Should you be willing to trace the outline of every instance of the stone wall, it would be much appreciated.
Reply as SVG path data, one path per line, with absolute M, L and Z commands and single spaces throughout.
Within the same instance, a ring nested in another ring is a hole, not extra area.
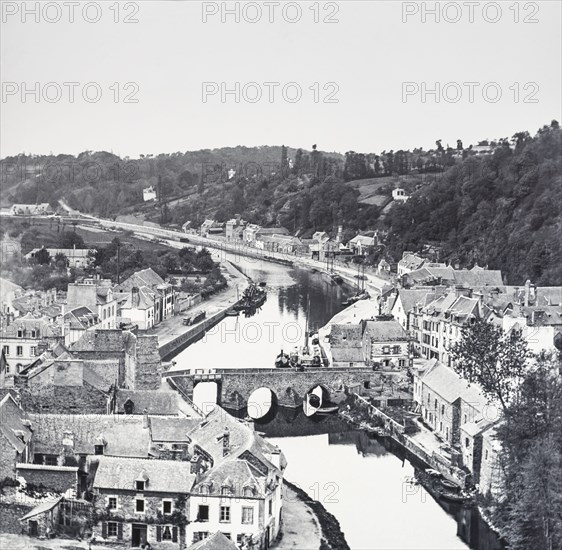
M 15 479 L 15 465 L 17 461 L 17 452 L 6 438 L 0 432 L 0 482 L 6 478 Z
M 8 503 L 0 501 L 0 533 L 22 534 L 22 526 L 19 519 L 33 509 L 33 506 L 28 505 Z
M 330 396 L 333 392 L 333 388 L 338 388 L 342 384 L 348 387 L 374 383 L 379 375 L 368 368 L 350 368 L 346 369 L 328 368 L 323 369 L 299 371 L 279 369 L 249 370 L 238 370 L 221 371 L 217 373 L 219 389 L 219 404 L 228 408 L 235 408 L 241 401 L 246 402 L 254 390 L 265 386 L 273 391 L 279 405 L 290 407 L 301 404 L 306 393 L 318 385 L 324 386 Z M 192 399 L 193 395 L 193 387 L 197 382 L 192 375 L 174 376 L 174 383 Z
M 68 467 L 63 470 L 61 467 L 56 467 L 29 465 L 31 467 L 18 467 L 18 475 L 24 478 L 28 484 L 44 487 L 53 491 L 62 493 L 70 489 L 77 489 L 77 474 L 78 468 L 74 467 Z

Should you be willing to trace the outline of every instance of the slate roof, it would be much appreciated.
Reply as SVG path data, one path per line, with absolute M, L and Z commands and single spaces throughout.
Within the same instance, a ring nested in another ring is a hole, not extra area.
M 200 419 L 180 417 L 168 417 L 150 416 L 152 440 L 155 442 L 188 442 L 192 440 L 187 434 L 197 428 L 201 421 Z
M 73 309 L 64 315 L 64 322 L 69 324 L 70 328 L 78 330 L 82 329 L 85 330 L 96 324 L 98 324 L 99 320 L 98 314 L 86 306 L 81 306 Z
M 112 489 L 135 490 L 135 481 L 142 477 L 146 480 L 144 493 L 154 492 L 176 494 L 180 493 L 187 494 L 191 491 L 196 479 L 195 474 L 190 474 L 191 463 L 187 461 L 142 459 L 130 458 L 120 458 L 105 456 L 94 457 L 98 462 L 93 483 L 93 488 L 104 489 Z
M 101 415 L 90 414 L 84 415 L 40 414 L 30 413 L 29 417 L 32 422 L 34 434 L 34 452 L 58 454 L 62 447 L 62 442 L 65 432 L 71 432 L 74 436 L 74 449 L 76 454 L 94 454 L 94 446 L 103 439 L 106 443 L 104 453 L 109 456 L 128 457 L 147 457 L 150 443 L 150 434 L 149 429 L 143 427 L 143 416 Z
M 221 531 L 218 531 L 213 534 L 207 538 L 195 543 L 187 548 L 187 550 L 238 550 L 238 546 L 231 540 L 226 537 Z
M 20 521 L 24 521 L 44 513 L 51 510 L 58 505 L 63 498 L 64 497 L 60 496 L 54 499 L 50 499 L 40 504 L 34 508 L 20 519 Z
M 29 313 L 27 315 L 17 318 L 0 333 L 0 336 L 7 337 L 16 337 L 19 330 L 24 330 L 24 338 L 31 338 L 31 330 L 35 330 L 39 333 L 36 337 L 37 339 L 41 338 L 58 337 L 62 336 L 62 332 L 61 327 L 52 323 L 45 317 L 35 317 Z
M 407 314 L 414 309 L 417 304 L 424 305 L 428 298 L 435 299 L 437 295 L 437 292 L 435 288 L 420 288 L 416 289 L 399 289 L 398 299 L 400 300 L 403 311 Z
M 375 342 L 409 341 L 409 337 L 407 333 L 397 320 L 370 320 L 365 322 L 365 328 L 364 333 L 368 336 Z
M 273 452 L 277 452 L 277 448 L 257 434 L 252 427 L 234 418 L 220 407 L 218 405 L 188 434 L 196 444 L 212 457 L 215 466 L 228 458 L 237 458 L 246 451 L 250 452 L 270 469 L 276 469 L 267 456 Z M 227 457 L 223 457 L 223 437 L 226 427 L 229 431 L 230 445 L 230 452 Z M 281 464 L 283 469 L 286 462 L 284 457 L 281 453 Z
M 116 412 L 121 413 L 125 413 L 124 405 L 129 399 L 133 404 L 133 409 L 131 414 L 142 414 L 144 410 L 153 415 L 178 415 L 178 393 L 171 391 L 141 390 L 136 390 L 118 389 L 116 399 Z
M 433 362 L 420 377 L 421 381 L 433 392 L 437 394 L 448 402 L 452 403 L 460 398 L 469 403 L 477 409 L 483 407 L 488 401 L 480 389 L 476 384 L 470 384 L 453 370 L 437 360 Z
M 146 286 L 150 288 L 157 286 L 166 284 L 164 280 L 151 268 L 147 268 L 136 272 L 120 284 L 117 288 L 121 291 L 130 291 L 134 287 L 139 287 Z
M 0 402 L 0 432 L 14 449 L 20 453 L 24 450 L 26 445 L 32 437 L 32 431 L 26 419 L 25 413 L 16 403 L 11 394 L 6 394 Z
M 408 269 L 413 270 L 420 268 L 426 260 L 414 254 L 405 254 L 402 259 L 398 263 L 399 265 Z
M 246 461 L 237 459 L 224 462 L 216 467 L 211 469 L 198 481 L 194 487 L 194 491 L 198 493 L 201 486 L 206 486 L 210 495 L 220 496 L 223 487 L 228 487 L 230 490 L 229 497 L 238 498 L 244 497 L 244 488 L 247 487 L 253 488 L 255 492 L 252 496 L 264 498 L 266 492 L 265 488 L 266 477 L 262 475 L 251 467 Z
M 8 294 L 15 293 L 13 294 L 23 293 L 24 289 L 18 285 L 4 278 L 0 278 L 0 301 L 3 301 L 7 299 Z

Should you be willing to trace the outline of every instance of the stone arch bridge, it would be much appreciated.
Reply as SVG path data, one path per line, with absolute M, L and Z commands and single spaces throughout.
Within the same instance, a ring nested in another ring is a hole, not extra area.
M 249 398 L 254 390 L 264 387 L 269 388 L 275 396 L 278 406 L 297 407 L 302 405 L 305 395 L 319 384 L 323 388 L 325 396 L 329 399 L 344 388 L 368 388 L 375 384 L 378 373 L 369 368 L 361 367 L 349 368 L 322 368 L 299 371 L 292 369 L 198 369 L 170 371 L 163 374 L 182 394 L 192 400 L 195 386 L 202 382 L 214 382 L 217 386 L 217 404 L 226 408 L 238 410 L 246 406 Z

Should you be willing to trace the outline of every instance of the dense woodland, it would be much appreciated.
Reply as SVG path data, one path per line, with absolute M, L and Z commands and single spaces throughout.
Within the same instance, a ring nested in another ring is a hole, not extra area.
M 333 234 L 341 224 L 348 239 L 359 231 L 380 230 L 387 235 L 385 244 L 369 261 L 376 262 L 381 256 L 398 261 L 404 250 L 421 251 L 429 245 L 439 252 L 439 259 L 470 267 L 476 263 L 503 270 L 508 283 L 522 284 L 528 277 L 538 284 L 559 284 L 562 279 L 562 205 L 561 132 L 558 122 L 554 121 L 532 136 L 527 132 L 518 132 L 512 137 L 478 144 L 493 146 L 493 154 L 481 156 L 458 140 L 455 147 L 443 146 L 439 139 L 430 150 L 391 151 L 374 154 L 349 151 L 344 155 L 322 152 L 314 145 L 310 151 L 280 147 L 240 147 L 171 154 L 148 155 L 132 160 L 104 152 L 84 152 L 79 155 L 37 156 L 22 155 L 4 159 L 2 190 L 4 204 L 15 202 L 49 202 L 55 206 L 61 197 L 75 209 L 110 218 L 130 214 L 166 224 L 180 225 L 189 220 L 197 227 L 208 216 L 223 222 L 239 213 L 247 221 L 267 226 L 281 224 L 298 236 L 309 237 L 314 231 L 325 230 Z M 404 204 L 394 204 L 388 209 L 362 201 L 356 183 L 366 178 L 382 178 L 389 183 L 380 192 L 389 196 L 393 187 L 403 186 L 412 197 Z M 142 189 L 152 184 L 159 194 L 156 202 L 142 203 Z

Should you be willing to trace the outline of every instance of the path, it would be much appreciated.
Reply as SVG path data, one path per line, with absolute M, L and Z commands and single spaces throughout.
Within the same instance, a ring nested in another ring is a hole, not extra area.
M 295 492 L 287 486 L 284 486 L 283 521 L 283 535 L 281 541 L 276 545 L 272 547 L 276 550 L 319 550 L 321 542 L 321 528 L 315 515 L 305 502 L 299 499 Z

